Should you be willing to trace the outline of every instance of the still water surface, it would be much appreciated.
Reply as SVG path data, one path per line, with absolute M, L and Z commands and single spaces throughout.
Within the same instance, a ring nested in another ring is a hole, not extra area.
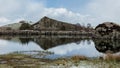
M 8 36 L 1 36 L 0 39 L 0 55 L 5 54 L 13 53 L 14 52 L 18 52 L 27 51 L 28 54 L 38 54 L 36 53 L 29 53 L 32 51 L 49 51 L 55 54 L 47 55 L 43 56 L 46 58 L 50 58 L 52 59 L 56 58 L 72 56 L 76 55 L 80 55 L 85 56 L 91 58 L 96 58 L 102 56 L 108 52 L 113 53 L 119 53 L 120 49 L 120 41 L 118 40 L 98 40 L 86 39 L 82 39 L 78 37 L 70 37 L 62 36 L 64 37 L 60 36 L 40 36 L 24 37 L 18 36 L 14 37 Z

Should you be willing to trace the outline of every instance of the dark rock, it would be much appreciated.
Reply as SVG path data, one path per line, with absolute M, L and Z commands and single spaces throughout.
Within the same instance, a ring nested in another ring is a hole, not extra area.
M 105 22 L 103 23 L 98 25 L 95 29 L 97 33 L 98 33 L 102 36 L 109 36 L 110 38 L 110 36 L 114 38 L 114 37 L 118 37 L 118 36 L 120 32 L 120 26 L 119 25 L 112 22 Z

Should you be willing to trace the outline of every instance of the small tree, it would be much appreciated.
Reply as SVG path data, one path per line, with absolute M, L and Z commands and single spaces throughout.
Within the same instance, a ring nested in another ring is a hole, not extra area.
M 31 29 L 31 25 L 28 23 L 22 23 L 21 28 L 20 26 L 20 30 L 22 30 Z
M 75 28 L 76 31 L 80 30 L 81 26 L 81 24 L 79 23 L 74 24 L 76 25 Z
M 76 26 L 81 26 L 81 24 L 80 23 L 76 23 Z
M 87 28 L 91 28 L 91 24 L 89 22 L 87 25 Z
M 18 22 L 20 23 L 29 23 L 27 21 L 23 20 L 21 21 Z

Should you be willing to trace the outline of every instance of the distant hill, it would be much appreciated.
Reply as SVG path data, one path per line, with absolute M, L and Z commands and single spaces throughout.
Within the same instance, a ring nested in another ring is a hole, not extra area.
M 21 27 L 22 23 L 12 23 L 14 24 L 9 24 L 1 27 L 9 27 L 14 30 L 17 30 Z
M 7 27 L 8 29 L 8 27 L 14 30 L 20 30 L 29 28 L 33 28 L 29 26 L 31 26 L 28 22 L 24 21 L 21 21 L 18 23 L 9 24 L 1 27 Z M 27 26 L 27 27 L 26 28 L 26 26 Z
M 74 24 L 70 24 L 65 22 L 59 21 L 49 18 L 45 16 L 45 18 L 44 16 L 41 20 L 36 23 L 32 25 L 34 29 L 39 30 L 60 30 L 64 31 L 75 30 L 77 31 L 82 29 L 82 27 L 80 26 L 78 26 Z

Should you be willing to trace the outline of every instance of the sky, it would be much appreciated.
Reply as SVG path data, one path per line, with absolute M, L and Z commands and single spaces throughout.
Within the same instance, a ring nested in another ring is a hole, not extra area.
M 114 22 L 118 24 L 120 24 L 120 6 L 120 0 L 0 0 L 0 26 L 13 23 L 19 22 L 21 20 L 32 21 L 34 23 L 40 20 L 42 17 L 47 16 L 54 19 L 70 23 L 74 24 L 79 23 L 82 25 L 85 24 L 89 23 L 94 27 L 101 23 L 106 22 Z

